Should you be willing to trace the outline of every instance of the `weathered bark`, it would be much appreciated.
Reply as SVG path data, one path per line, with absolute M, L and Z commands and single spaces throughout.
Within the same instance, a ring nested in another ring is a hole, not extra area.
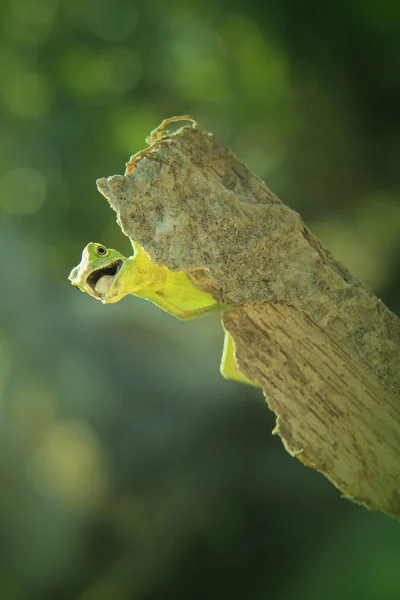
M 236 342 L 238 367 L 248 379 L 258 381 L 264 390 L 269 406 L 277 416 L 276 431 L 291 455 L 326 475 L 349 499 L 400 517 L 400 320 L 324 248 L 304 224 L 299 215 L 287 207 L 213 135 L 186 127 L 173 134 L 167 135 L 140 154 L 127 170 L 127 174 L 97 180 L 98 188 L 114 209 L 123 232 L 142 246 L 154 261 L 175 270 L 187 270 L 195 283 L 226 302 L 239 303 L 241 307 L 223 314 L 223 323 Z

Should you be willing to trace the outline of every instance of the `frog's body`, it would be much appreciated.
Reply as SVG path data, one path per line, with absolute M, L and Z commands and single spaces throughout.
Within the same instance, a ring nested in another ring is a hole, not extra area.
M 91 242 L 83 250 L 81 262 L 71 271 L 69 278 L 73 285 L 104 303 L 114 303 L 129 294 L 147 299 L 179 319 L 188 320 L 216 312 L 221 312 L 233 309 L 234 305 L 218 303 L 210 293 L 202 290 L 193 284 L 187 273 L 182 271 L 174 272 L 165 267 L 154 264 L 144 250 L 138 245 L 133 243 L 134 255 L 128 259 L 113 249 L 108 249 L 100 244 Z M 235 346 L 233 338 L 225 331 L 224 347 L 221 365 L 221 373 L 225 378 L 250 383 L 237 369 L 235 357 Z

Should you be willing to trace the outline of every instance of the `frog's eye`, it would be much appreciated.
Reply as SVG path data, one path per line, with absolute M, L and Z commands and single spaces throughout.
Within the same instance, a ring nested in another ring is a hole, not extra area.
M 102 247 L 101 245 L 97 247 L 97 254 L 100 256 L 105 256 L 107 254 L 107 250 L 103 245 Z

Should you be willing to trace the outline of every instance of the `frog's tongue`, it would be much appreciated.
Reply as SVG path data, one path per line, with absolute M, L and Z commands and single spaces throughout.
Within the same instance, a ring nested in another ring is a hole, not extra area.
M 113 280 L 114 280 L 114 276 L 108 275 L 103 275 L 97 282 L 95 286 L 95 291 L 101 296 L 102 296 L 106 295 L 110 287 Z

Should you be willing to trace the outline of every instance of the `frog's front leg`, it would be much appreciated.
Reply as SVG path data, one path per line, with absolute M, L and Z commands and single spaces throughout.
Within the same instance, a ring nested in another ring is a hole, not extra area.
M 189 320 L 211 314 L 217 312 L 222 312 L 231 308 L 230 305 L 218 302 L 210 293 L 204 291 L 193 284 L 186 272 L 174 272 L 170 271 L 164 267 L 157 267 L 159 270 L 158 282 L 149 284 L 143 287 L 140 291 L 136 291 L 136 295 L 140 295 L 149 300 L 170 314 L 181 320 Z
M 134 295 L 145 298 L 169 314 L 180 320 L 190 320 L 211 314 L 216 312 L 220 312 L 227 309 L 226 307 L 217 303 L 210 304 L 212 305 L 195 308 L 190 308 L 176 303 L 173 299 L 166 296 L 161 292 L 153 292 L 148 290 L 144 290 L 143 293 L 135 293 Z
M 256 382 L 252 382 L 245 377 L 238 369 L 235 356 L 236 350 L 234 339 L 229 332 L 225 330 L 225 334 L 222 358 L 221 362 L 220 371 L 223 377 L 227 379 L 230 379 L 258 387 L 262 387 Z

